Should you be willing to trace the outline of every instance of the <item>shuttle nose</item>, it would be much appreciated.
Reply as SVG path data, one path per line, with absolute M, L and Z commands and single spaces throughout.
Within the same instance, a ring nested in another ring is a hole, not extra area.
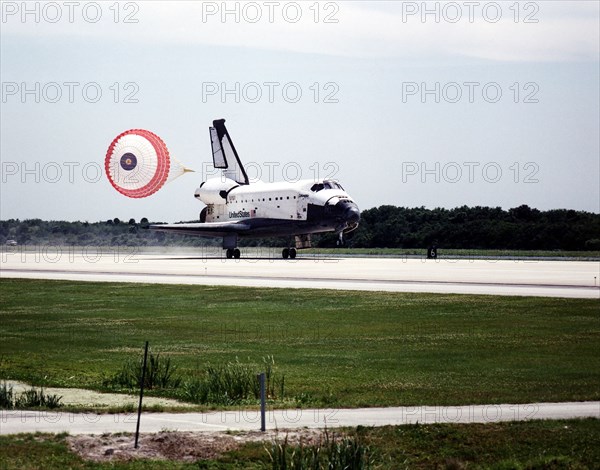
M 351 200 L 343 199 L 338 202 L 335 207 L 339 217 L 350 226 L 356 226 L 360 220 L 360 211 L 357 205 Z
M 349 203 L 345 209 L 344 214 L 344 219 L 349 225 L 353 225 L 357 224 L 360 220 L 360 211 L 358 207 L 355 203 Z

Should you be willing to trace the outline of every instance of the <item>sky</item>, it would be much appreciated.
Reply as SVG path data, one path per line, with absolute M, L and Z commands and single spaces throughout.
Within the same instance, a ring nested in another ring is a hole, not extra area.
M 258 2 L 142 1 L 130 2 L 1 2 L 0 75 L 2 86 L 0 117 L 0 219 L 86 220 L 91 222 L 112 218 L 176 222 L 196 219 L 204 205 L 192 197 L 201 182 L 214 175 L 208 129 L 214 119 L 223 118 L 251 179 L 275 181 L 332 177 L 339 180 L 362 210 L 386 204 L 409 207 L 499 206 L 506 209 L 524 204 L 543 210 L 562 208 L 600 212 L 600 106 L 599 85 L 600 3 L 595 1 L 457 2 L 358 1 Z M 120 132 L 136 128 L 151 130 L 165 141 L 171 155 L 193 169 L 146 199 L 129 199 L 113 189 L 104 173 L 104 161 L 109 144 Z

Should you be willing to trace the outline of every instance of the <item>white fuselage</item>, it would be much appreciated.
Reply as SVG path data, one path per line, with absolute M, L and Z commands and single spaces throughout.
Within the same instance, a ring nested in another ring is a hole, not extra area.
M 207 205 L 205 222 L 221 222 L 233 220 L 241 220 L 257 218 L 299 221 L 306 221 L 308 216 L 308 204 L 324 207 L 328 201 L 339 199 L 352 200 L 346 192 L 337 182 L 305 180 L 296 182 L 284 182 L 270 183 L 258 182 L 247 185 L 239 185 L 231 180 L 223 178 L 214 178 L 206 182 L 196 190 L 195 197 Z

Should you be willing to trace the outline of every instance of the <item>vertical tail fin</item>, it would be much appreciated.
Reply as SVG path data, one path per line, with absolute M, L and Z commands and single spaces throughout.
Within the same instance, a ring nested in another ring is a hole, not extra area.
M 242 185 L 249 184 L 249 180 L 225 125 L 225 119 L 213 120 L 213 127 L 209 127 L 213 156 L 213 160 L 215 168 L 223 169 L 224 176 L 237 182 Z

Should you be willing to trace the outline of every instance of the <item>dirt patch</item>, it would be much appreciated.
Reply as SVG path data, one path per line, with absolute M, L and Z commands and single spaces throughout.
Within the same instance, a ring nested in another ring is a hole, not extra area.
M 98 410 L 120 407 L 137 407 L 139 400 L 138 396 L 124 394 L 110 393 L 102 393 L 84 389 L 68 388 L 44 387 L 44 392 L 48 395 L 57 395 L 62 397 L 61 403 L 70 406 L 100 409 Z M 159 407 L 179 408 L 183 409 L 193 407 L 194 405 L 171 399 L 154 397 L 144 397 L 143 403 L 145 407 L 161 406 Z M 31 386 L 25 383 L 16 381 L 6 381 L 7 385 L 13 387 L 14 394 L 19 394 L 31 388 Z
M 135 438 L 134 434 L 107 434 L 99 436 L 90 436 L 84 435 L 67 437 L 67 441 L 71 449 L 84 459 L 98 462 L 115 461 L 129 461 L 139 459 L 172 460 L 193 462 L 199 460 L 214 459 L 249 442 L 264 442 L 267 447 L 274 440 L 284 440 L 287 435 L 288 443 L 294 445 L 299 443 L 310 444 L 318 441 L 322 431 L 313 429 L 301 429 L 299 430 L 285 430 L 261 432 L 257 431 L 235 433 L 231 434 L 227 433 L 162 432 L 154 434 L 140 434 L 138 450 L 134 448 Z

